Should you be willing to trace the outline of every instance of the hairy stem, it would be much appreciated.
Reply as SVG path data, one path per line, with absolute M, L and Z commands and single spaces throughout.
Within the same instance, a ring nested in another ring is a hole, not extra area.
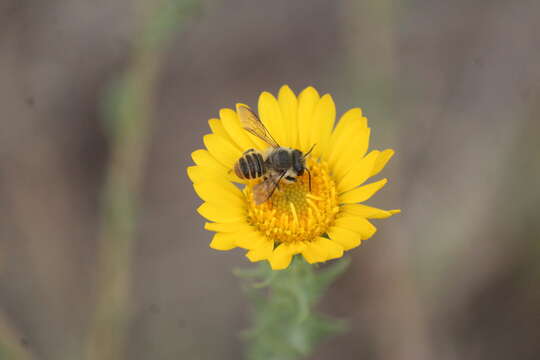
M 253 305 L 252 318 L 252 327 L 243 334 L 247 342 L 246 346 L 247 360 L 293 360 L 306 358 L 321 341 L 344 331 L 346 327 L 344 322 L 318 313 L 314 309 L 318 301 L 332 283 L 347 267 L 349 263 L 348 259 L 343 259 L 323 269 L 317 269 L 303 260 L 300 256 L 296 256 L 288 269 L 281 271 L 274 271 L 265 263 L 254 269 L 236 271 L 237 275 L 245 279 L 244 287 Z

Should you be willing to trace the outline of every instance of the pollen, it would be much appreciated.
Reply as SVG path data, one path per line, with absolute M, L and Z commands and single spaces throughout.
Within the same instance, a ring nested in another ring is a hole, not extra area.
M 334 222 L 336 214 L 339 212 L 338 201 L 335 184 L 330 175 L 327 164 L 323 161 L 319 162 L 310 158 L 306 160 L 306 165 L 311 173 L 311 192 L 309 182 L 309 176 L 307 172 L 297 178 L 297 182 L 291 183 L 280 182 L 278 190 L 276 189 L 270 199 L 259 205 L 254 202 L 252 188 L 258 181 L 250 183 L 245 187 L 244 191 L 248 200 L 248 222 L 277 243 L 309 242 L 324 234 Z

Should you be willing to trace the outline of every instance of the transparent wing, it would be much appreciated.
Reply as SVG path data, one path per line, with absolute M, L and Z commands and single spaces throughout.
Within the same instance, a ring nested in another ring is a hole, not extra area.
M 267 176 L 263 182 L 256 184 L 253 188 L 253 194 L 255 202 L 258 205 L 265 202 L 270 198 L 277 187 L 279 183 L 285 172 L 281 173 L 282 174 L 271 172 Z
M 242 125 L 244 129 L 261 139 L 270 145 L 275 148 L 279 147 L 278 143 L 272 137 L 267 129 L 254 112 L 250 108 L 245 105 L 241 104 L 237 104 L 236 109 Z

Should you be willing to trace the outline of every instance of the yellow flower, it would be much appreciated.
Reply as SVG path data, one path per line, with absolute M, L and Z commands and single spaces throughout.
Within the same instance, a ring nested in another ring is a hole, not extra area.
M 257 205 L 253 198 L 253 187 L 262 180 L 243 180 L 238 178 L 232 169 L 245 150 L 252 148 L 264 152 L 270 146 L 242 128 L 236 111 L 229 109 L 221 109 L 219 119 L 210 119 L 209 123 L 212 133 L 204 136 L 205 150 L 197 150 L 191 154 L 196 165 L 188 167 L 187 171 L 196 192 L 205 202 L 197 209 L 200 214 L 211 222 L 205 224 L 205 229 L 216 232 L 210 244 L 211 249 L 228 250 L 238 247 L 248 250 L 246 256 L 252 262 L 267 260 L 274 270 L 286 269 L 295 254 L 301 254 L 311 264 L 341 257 L 345 251 L 356 247 L 375 233 L 376 228 L 368 219 L 388 218 L 400 210 L 383 210 L 362 204 L 386 184 L 387 179 L 361 185 L 369 178 L 378 174 L 394 154 L 392 149 L 367 152 L 370 133 L 366 119 L 359 108 L 354 108 L 346 112 L 334 128 L 336 112 L 332 97 L 327 94 L 321 97 L 313 87 L 308 87 L 297 97 L 287 85 L 280 89 L 277 99 L 270 93 L 264 92 L 259 96 L 258 109 L 259 117 L 270 133 L 280 146 L 297 149 L 305 153 L 315 144 L 313 151 L 306 159 L 306 166 L 311 174 L 311 190 L 307 171 L 298 177 L 298 181 L 290 184 L 280 183 L 279 187 L 267 201 Z

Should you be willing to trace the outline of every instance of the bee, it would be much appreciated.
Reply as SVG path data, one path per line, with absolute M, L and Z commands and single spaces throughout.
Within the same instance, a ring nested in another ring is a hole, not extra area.
M 270 198 L 281 181 L 288 183 L 293 183 L 297 181 L 297 177 L 303 175 L 305 170 L 309 176 L 309 187 L 311 192 L 311 175 L 305 164 L 305 159 L 312 152 L 314 145 L 305 155 L 299 150 L 280 146 L 271 135 L 267 129 L 254 112 L 248 107 L 241 104 L 237 104 L 237 111 L 241 124 L 245 130 L 262 140 L 270 146 L 266 151 L 262 152 L 252 149 L 246 150 L 234 166 L 234 171 L 237 176 L 242 179 L 257 179 L 262 177 L 263 181 L 253 187 L 254 200 L 256 204 L 260 204 L 266 201 Z

